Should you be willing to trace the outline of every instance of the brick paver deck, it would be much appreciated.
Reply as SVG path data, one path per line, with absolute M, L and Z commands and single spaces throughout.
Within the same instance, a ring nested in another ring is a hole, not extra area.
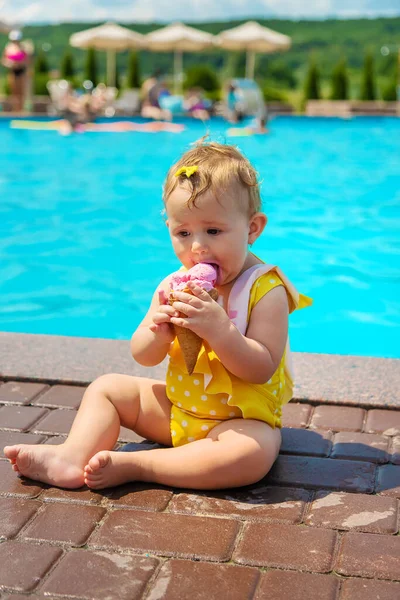
M 315 384 L 311 401 L 304 394 L 285 408 L 282 451 L 270 474 L 257 484 L 241 489 L 199 493 L 149 484 L 130 484 L 98 492 L 87 489 L 63 490 L 16 477 L 2 451 L 3 445 L 17 443 L 59 443 L 67 435 L 85 387 L 60 383 L 34 380 L 16 381 L 7 373 L 0 385 L 0 600 L 38 598 L 181 600 L 213 599 L 332 600 L 393 600 L 400 597 L 400 546 L 399 525 L 400 476 L 400 413 L 396 397 L 384 402 L 365 400 L 357 407 L 353 392 L 350 402 L 317 401 Z M 132 451 L 142 439 L 122 429 L 120 442 L 131 442 Z

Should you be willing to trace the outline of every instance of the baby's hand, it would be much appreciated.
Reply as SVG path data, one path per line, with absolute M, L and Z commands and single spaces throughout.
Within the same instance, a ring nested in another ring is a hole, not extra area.
M 152 318 L 153 322 L 149 327 L 149 328 L 157 337 L 162 343 L 169 343 L 174 340 L 175 334 L 171 321 L 171 317 L 179 315 L 173 307 L 168 305 L 168 301 L 165 293 L 162 289 L 159 293 L 159 299 L 160 305 Z
M 188 286 L 194 295 L 183 292 L 173 292 L 176 299 L 172 306 L 174 310 L 179 312 L 181 316 L 171 316 L 170 321 L 173 325 L 176 325 L 190 329 L 203 339 L 207 340 L 210 343 L 215 336 L 220 336 L 228 326 L 230 322 L 229 318 L 224 309 L 215 301 L 211 297 L 208 292 L 189 281 Z

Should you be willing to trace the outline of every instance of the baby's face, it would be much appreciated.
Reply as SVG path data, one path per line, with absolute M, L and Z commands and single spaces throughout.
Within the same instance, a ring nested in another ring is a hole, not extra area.
M 246 190 L 238 190 L 234 188 L 221 195 L 217 201 L 213 193 L 209 190 L 196 199 L 196 206 L 188 206 L 187 202 L 191 194 L 188 186 L 178 186 L 168 197 L 166 205 L 167 223 L 174 251 L 181 263 L 188 269 L 200 262 L 211 263 L 216 266 L 218 273 L 217 286 L 222 286 L 234 280 L 241 272 L 247 268 L 249 238 L 252 220 L 243 210 L 243 199 L 237 194 L 244 194 Z

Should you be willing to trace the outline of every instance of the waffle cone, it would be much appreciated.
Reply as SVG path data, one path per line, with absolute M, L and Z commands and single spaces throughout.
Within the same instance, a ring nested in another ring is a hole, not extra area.
M 203 341 L 198 335 L 189 329 L 180 326 L 174 325 L 175 332 L 181 349 L 187 370 L 189 375 L 193 373 L 198 357 Z M 218 296 L 218 291 L 214 288 L 208 292 L 211 297 L 216 300 Z M 169 299 L 169 304 L 173 304 L 175 300 L 172 292 Z M 187 288 L 183 291 L 192 295 L 191 289 Z

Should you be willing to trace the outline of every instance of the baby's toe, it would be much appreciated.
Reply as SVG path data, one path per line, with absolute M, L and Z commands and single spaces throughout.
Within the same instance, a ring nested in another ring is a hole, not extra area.
M 4 447 L 4 453 L 5 457 L 9 459 L 13 465 L 15 463 L 17 458 L 20 451 L 20 446 L 14 445 L 16 446 L 8 446 Z
M 88 465 L 92 469 L 92 473 L 93 473 L 102 468 L 106 467 L 109 462 L 110 458 L 109 452 L 103 451 L 99 452 L 92 457 L 89 461 Z

